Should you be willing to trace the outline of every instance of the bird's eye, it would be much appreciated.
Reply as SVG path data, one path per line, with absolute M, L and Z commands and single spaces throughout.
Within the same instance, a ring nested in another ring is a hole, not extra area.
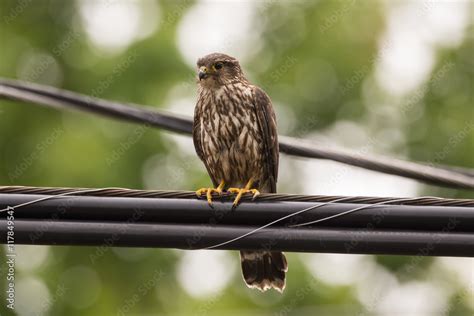
M 219 62 L 220 63 L 216 63 L 214 66 L 215 69 L 218 70 L 222 68 L 223 67 L 223 63 Z

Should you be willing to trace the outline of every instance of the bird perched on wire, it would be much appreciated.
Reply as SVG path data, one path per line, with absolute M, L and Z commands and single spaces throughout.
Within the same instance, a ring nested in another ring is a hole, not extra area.
M 198 99 L 195 109 L 193 129 L 194 145 L 198 155 L 204 163 L 215 187 L 200 189 L 196 192 L 198 196 L 205 194 L 210 205 L 212 205 L 212 193 L 220 194 L 224 191 L 236 194 L 233 206 L 237 206 L 243 194 L 252 193 L 254 198 L 262 192 L 269 193 L 276 192 L 279 152 L 277 135 L 276 120 L 271 101 L 267 94 L 260 88 L 250 83 L 245 77 L 237 59 L 221 53 L 214 53 L 198 59 Z M 272 288 L 282 292 L 285 286 L 285 274 L 287 270 L 287 262 L 283 253 L 270 251 L 240 251 L 243 278 L 249 287 L 265 291 Z

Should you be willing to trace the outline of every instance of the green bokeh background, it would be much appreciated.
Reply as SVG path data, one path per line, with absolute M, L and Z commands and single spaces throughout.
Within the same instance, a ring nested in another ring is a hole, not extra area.
M 388 20 L 384 10 L 385 1 L 260 1 L 253 23 L 261 31 L 260 46 L 243 64 L 253 82 L 264 87 L 277 106 L 277 115 L 291 114 L 294 119 L 291 124 L 281 118 L 284 128 L 280 132 L 301 137 L 310 137 L 342 121 L 364 124 L 369 116 L 373 119 L 366 127 L 368 135 L 379 135 L 387 125 L 396 126 L 405 141 L 381 150 L 385 154 L 412 160 L 473 168 L 474 132 L 473 78 L 474 74 L 474 39 L 471 1 L 467 34 L 461 44 L 453 48 L 436 48 L 434 67 L 424 84 L 424 93 L 403 113 L 401 122 L 394 122 L 392 116 L 365 104 L 367 89 L 380 104 L 403 104 L 413 99 L 419 89 L 394 102 L 393 97 L 378 86 L 372 75 L 375 65 L 372 61 L 377 54 L 379 39 L 387 27 Z M 290 268 L 288 285 L 284 294 L 260 293 L 245 288 L 237 269 L 232 279 L 219 294 L 201 298 L 194 297 L 184 290 L 178 281 L 177 272 L 184 252 L 158 249 L 105 249 L 97 261 L 91 262 L 90 256 L 99 250 L 93 247 L 49 247 L 44 261 L 32 270 L 16 270 L 17 281 L 30 278 L 42 281 L 49 291 L 50 300 L 32 315 L 120 315 L 120 311 L 127 315 L 368 315 L 379 313 L 360 303 L 352 285 L 334 285 L 315 278 L 303 262 L 307 257 L 289 253 Z M 119 53 L 103 53 L 93 47 L 79 20 L 78 1 L 24 1 L 0 0 L 0 77 L 26 79 L 108 99 L 160 107 L 169 102 L 170 89 L 180 84 L 194 92 L 193 69 L 184 61 L 177 44 L 178 30 L 183 16 L 197 4 L 192 1 L 157 1 L 163 23 L 148 37 L 135 41 Z M 192 190 L 210 183 L 204 168 L 195 155 L 180 150 L 166 132 L 76 112 L 62 112 L 29 104 L 0 100 L 0 185 L 151 188 Z M 432 258 L 421 258 L 412 272 L 403 268 L 415 259 L 410 257 L 388 256 L 369 257 L 401 282 L 430 282 L 429 270 L 443 272 Z M 451 288 L 446 315 L 472 315 L 472 298 L 454 275 L 446 274 L 432 285 Z M 472 198 L 472 192 L 422 185 L 417 194 Z M 279 182 L 279 191 L 298 192 L 307 184 L 287 176 Z M 156 164 L 166 164 L 152 184 L 145 181 L 152 156 Z M 433 82 L 433 76 L 448 63 L 453 63 L 447 74 Z M 0 292 L 0 315 L 12 314 L 5 307 L 4 290 Z M 36 257 L 35 249 L 18 247 L 19 255 Z M 73 39 L 61 54 L 53 53 L 68 37 Z M 345 93 L 344 86 L 356 73 L 361 75 Z M 286 168 L 292 168 L 298 161 L 284 156 Z M 54 295 L 65 281 L 68 285 L 65 295 Z M 33 304 L 35 296 L 25 301 L 17 301 L 16 306 Z M 37 76 L 34 72 L 42 63 L 47 65 Z M 150 280 L 157 280 L 148 288 L 142 288 Z M 17 311 L 19 315 L 31 315 L 23 312 L 21 306 Z M 130 145 L 127 150 L 120 151 L 124 143 Z M 314 187 L 312 193 L 326 194 Z M 6 280 L 2 277 L 0 284 L 3 289 Z M 113 158 L 116 151 L 122 152 L 117 158 Z M 5 265 L 2 259 L 1 266 L 3 276 Z M 36 63 L 28 64 L 36 56 Z M 27 168 L 20 167 L 27 160 Z M 470 284 L 474 285 L 474 271 Z M 402 108 L 394 106 L 395 113 Z M 237 253 L 231 254 L 237 262 Z

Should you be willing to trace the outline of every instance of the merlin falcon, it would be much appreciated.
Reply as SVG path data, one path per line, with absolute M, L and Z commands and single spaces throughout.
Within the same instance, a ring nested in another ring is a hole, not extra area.
M 193 139 L 196 152 L 204 163 L 215 188 L 204 188 L 197 191 L 198 196 L 206 195 L 208 203 L 212 205 L 212 193 L 221 194 L 225 191 L 236 194 L 233 207 L 237 206 L 242 196 L 247 193 L 253 194 L 254 198 L 259 194 L 276 192 L 279 153 L 275 115 L 270 98 L 263 90 L 249 82 L 245 77 L 238 61 L 234 58 L 224 54 L 214 53 L 198 59 L 198 99 L 195 109 L 193 129 Z M 248 286 L 263 291 L 273 288 L 280 292 L 285 289 L 285 274 L 287 270 L 287 262 L 283 253 L 270 251 L 240 251 L 243 278 Z

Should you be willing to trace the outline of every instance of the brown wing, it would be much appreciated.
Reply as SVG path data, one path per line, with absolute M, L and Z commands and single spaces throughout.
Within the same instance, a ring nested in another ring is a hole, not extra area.
M 193 141 L 196 152 L 198 156 L 203 162 L 214 185 L 214 186 L 218 186 L 218 181 L 215 179 L 213 177 L 204 154 L 202 146 L 201 131 L 201 115 L 200 108 L 199 104 L 197 104 L 195 110 L 193 124 L 193 129 L 192 133 L 193 137 Z
M 199 158 L 203 161 L 205 161 L 201 141 L 201 128 L 200 124 L 201 114 L 199 105 L 196 105 L 194 116 L 192 133 L 194 146 L 197 154 Z
M 263 90 L 258 87 L 254 86 L 255 106 L 255 111 L 256 109 L 258 123 L 264 140 L 264 152 L 267 171 L 270 187 L 270 192 L 276 192 L 276 185 L 278 174 L 279 147 L 278 142 L 276 118 L 270 98 Z

